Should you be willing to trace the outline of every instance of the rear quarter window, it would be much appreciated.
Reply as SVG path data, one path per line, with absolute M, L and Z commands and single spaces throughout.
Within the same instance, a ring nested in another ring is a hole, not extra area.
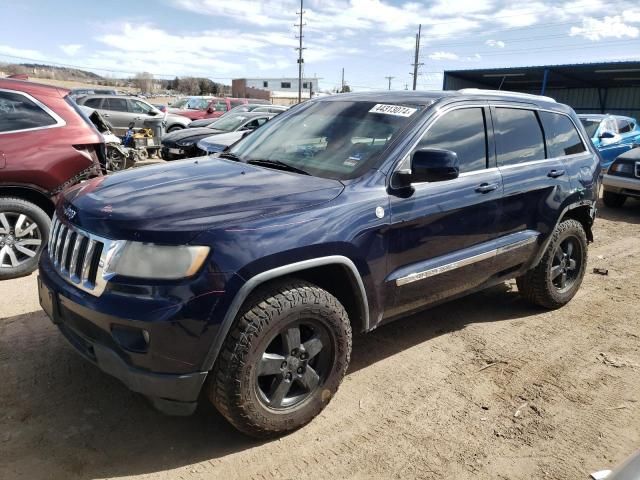
M 58 122 L 42 108 L 37 104 L 25 96 L 19 93 L 7 92 L 0 92 L 0 133 L 5 132 L 25 130 L 47 127 L 54 125 Z
M 548 155 L 549 158 L 558 157 L 580 153 L 586 151 L 586 149 L 573 123 L 570 118 L 564 115 L 548 112 L 539 112 L 541 120 L 545 133 Z
M 545 159 L 545 149 L 542 131 L 535 112 L 533 110 L 514 108 L 505 108 L 499 107 L 495 109 L 497 124 L 495 129 L 498 166 L 505 166 Z

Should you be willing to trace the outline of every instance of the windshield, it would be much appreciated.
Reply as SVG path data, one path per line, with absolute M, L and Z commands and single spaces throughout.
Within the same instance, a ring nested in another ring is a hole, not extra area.
M 247 117 L 242 115 L 235 115 L 228 117 L 224 117 L 210 125 L 209 124 L 209 128 L 230 132 L 235 130 L 243 124 L 247 119 Z
M 233 148 L 232 152 L 244 161 L 261 160 L 280 161 L 320 177 L 339 179 L 354 179 L 367 169 L 377 166 L 382 152 L 391 141 L 396 138 L 401 129 L 417 116 L 420 106 L 378 104 L 370 102 L 336 101 L 313 102 L 308 107 L 296 110 L 295 114 L 279 118 L 280 121 L 270 122 Z
M 586 131 L 589 138 L 591 138 L 595 137 L 596 132 L 600 124 L 600 120 L 596 119 L 580 118 L 580 120 L 584 127 Z

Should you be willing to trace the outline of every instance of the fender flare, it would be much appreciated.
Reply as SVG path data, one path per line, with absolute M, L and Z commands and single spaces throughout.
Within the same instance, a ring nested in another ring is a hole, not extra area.
M 575 202 L 568 205 L 563 209 L 551 231 L 540 247 L 539 251 L 530 265 L 529 268 L 533 268 L 538 265 L 545 253 L 552 238 L 553 233 L 565 217 L 567 213 L 574 209 L 586 206 L 590 206 L 591 218 L 595 218 L 596 209 L 595 202 L 590 200 L 582 200 L 584 201 Z M 589 239 L 590 232 L 586 232 Z
M 350 272 L 360 291 L 362 302 L 363 320 L 365 331 L 369 330 L 369 311 L 368 300 L 361 276 L 355 264 L 348 257 L 337 255 L 320 257 L 293 263 L 262 272 L 250 278 L 240 289 L 236 294 L 224 317 L 215 340 L 207 353 L 202 369 L 208 371 L 212 369 L 224 342 L 240 309 L 250 294 L 258 287 L 268 281 L 320 266 L 339 265 L 346 267 Z

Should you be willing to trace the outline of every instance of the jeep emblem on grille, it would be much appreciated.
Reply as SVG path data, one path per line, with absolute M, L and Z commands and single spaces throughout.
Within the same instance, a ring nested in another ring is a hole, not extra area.
M 70 207 L 63 207 L 63 209 L 64 215 L 68 218 L 66 219 L 72 220 L 75 216 L 77 212 L 72 208 Z

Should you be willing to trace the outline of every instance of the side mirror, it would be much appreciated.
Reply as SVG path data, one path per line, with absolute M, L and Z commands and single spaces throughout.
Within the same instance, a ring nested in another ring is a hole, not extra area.
M 600 139 L 610 139 L 615 138 L 615 134 L 609 131 L 603 131 L 599 136 Z
M 251 133 L 253 132 L 251 130 L 247 130 L 245 131 L 244 131 L 241 138 L 244 138 Z
M 208 107 L 206 111 L 209 115 L 210 114 L 214 113 L 214 108 L 212 107 Z
M 453 151 L 431 148 L 426 148 L 415 151 L 411 159 L 411 171 L 397 171 L 394 175 L 395 184 L 401 187 L 408 187 L 413 183 L 446 181 L 458 178 L 459 174 L 459 164 L 457 154 Z
M 148 114 L 152 116 L 156 116 L 160 114 L 161 114 L 161 112 L 157 110 L 150 110 L 149 109 Z

